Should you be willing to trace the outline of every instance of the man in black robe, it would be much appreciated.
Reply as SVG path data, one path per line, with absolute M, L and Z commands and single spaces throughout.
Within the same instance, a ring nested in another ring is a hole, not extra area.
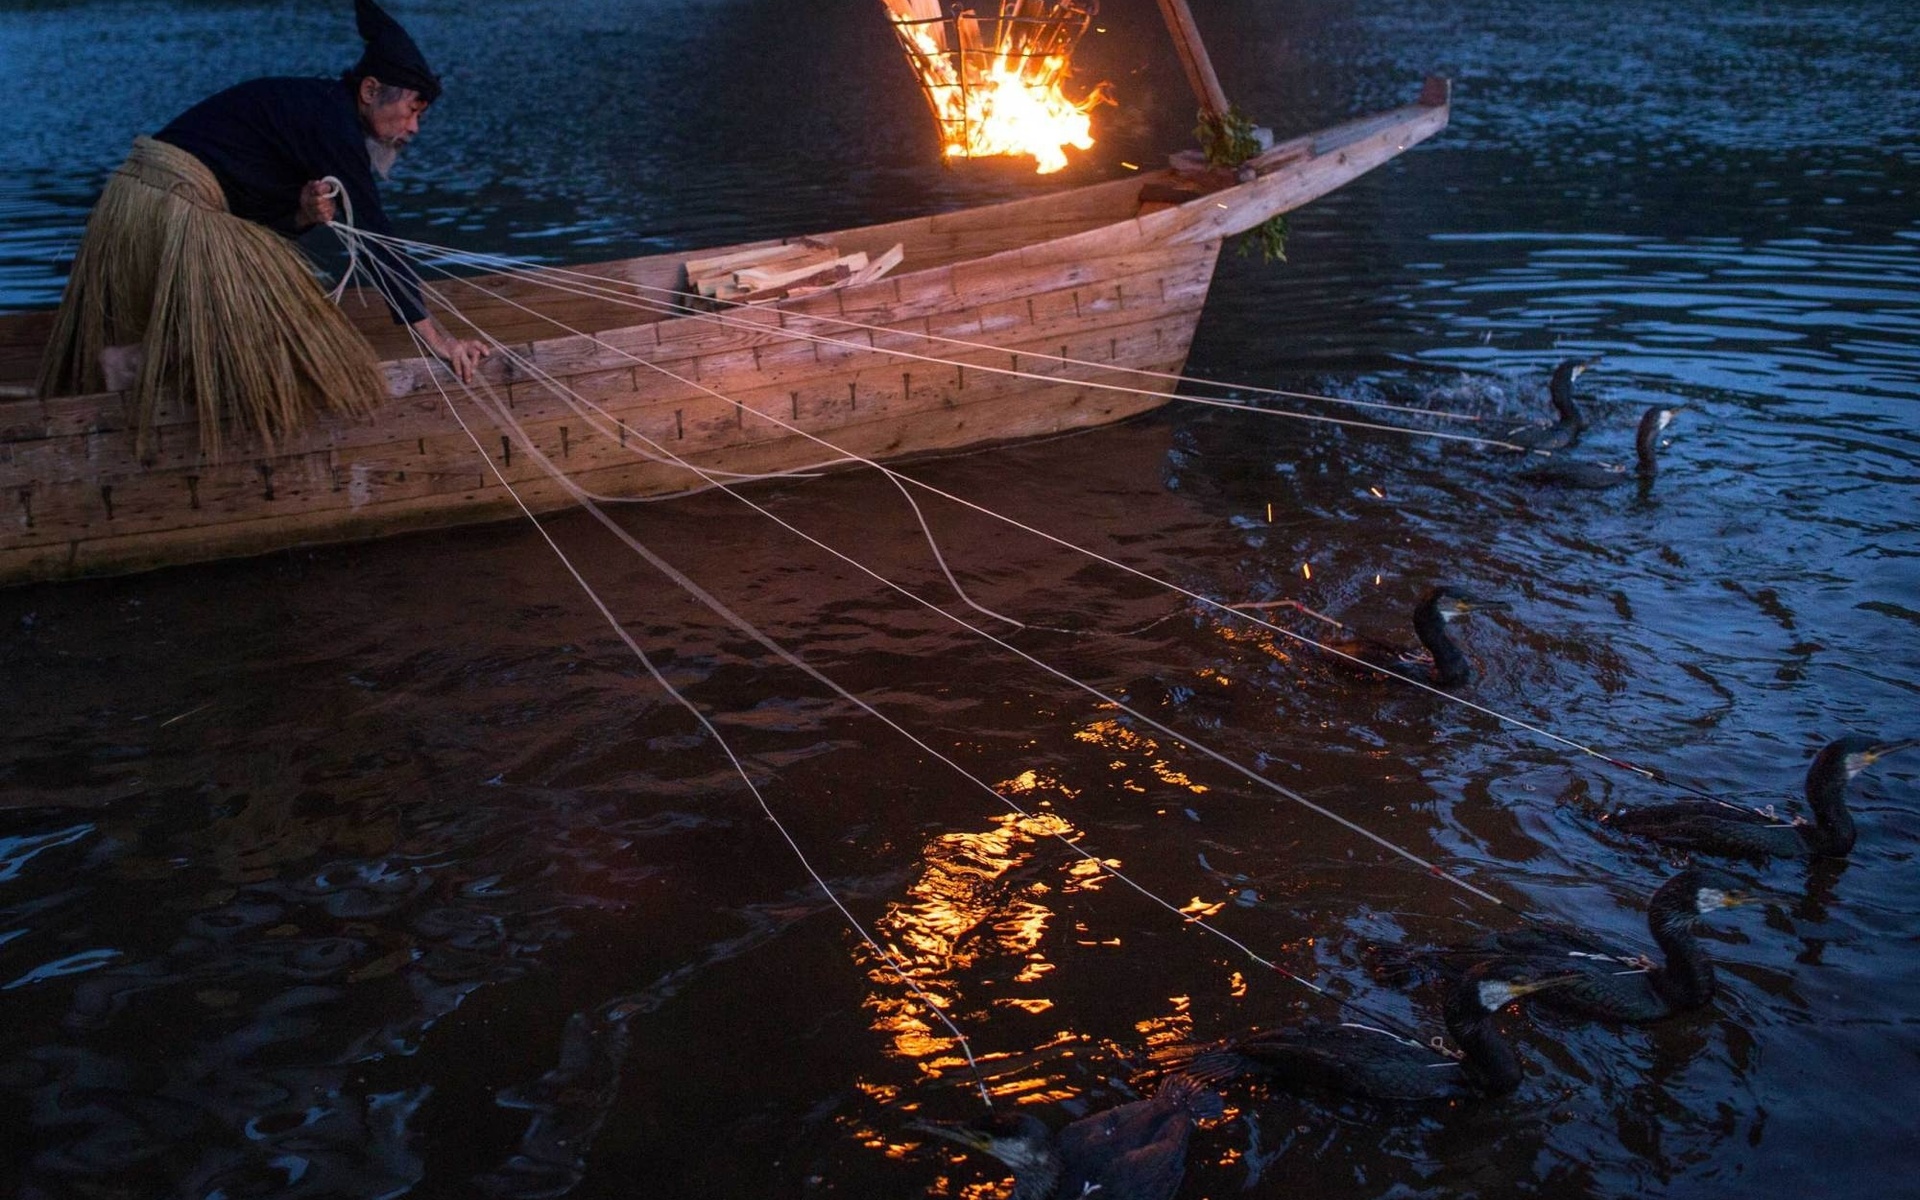
M 42 394 L 97 391 L 107 382 L 98 360 L 102 351 L 138 345 L 136 393 L 144 434 L 156 394 L 175 389 L 199 405 L 203 437 L 217 447 L 222 417 L 273 439 L 314 408 L 364 413 L 385 395 L 370 349 L 319 289 L 289 239 L 337 215 L 330 177 L 342 187 L 354 227 L 377 235 L 392 234 L 376 185 L 442 89 L 411 37 L 372 0 L 356 0 L 356 19 L 366 51 L 341 78 L 262 78 L 232 87 L 188 109 L 151 139 L 139 139 L 90 219 L 42 372 Z M 371 267 L 395 317 L 465 381 L 489 351 L 483 342 L 452 337 L 427 312 L 412 273 L 392 251 L 373 246 Z M 283 235 L 274 239 L 248 233 L 242 222 Z M 306 288 L 287 273 L 287 261 L 305 274 Z M 290 378 L 270 377 L 278 364 L 291 364 Z M 177 235 L 183 220 L 193 235 Z

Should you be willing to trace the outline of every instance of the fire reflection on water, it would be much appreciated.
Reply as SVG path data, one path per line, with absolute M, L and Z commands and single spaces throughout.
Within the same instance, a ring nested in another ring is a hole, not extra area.
M 1075 740 L 1113 751 L 1117 756 L 1110 765 L 1114 770 L 1124 772 L 1134 763 L 1143 763 L 1146 770 L 1159 784 L 1181 789 L 1198 796 L 1210 790 L 1175 768 L 1154 739 L 1124 725 L 1115 718 L 1092 723 L 1074 734 Z M 1129 777 L 1120 785 L 1128 790 L 1143 793 L 1149 791 L 1149 784 Z
M 969 1073 L 965 1049 L 924 1007 L 932 1003 L 970 1034 L 991 1024 L 993 1013 L 1010 1011 L 1059 1022 L 1070 1009 L 1045 992 L 1063 947 L 1120 947 L 1123 939 L 1094 929 L 1064 909 L 1063 898 L 1104 888 L 1122 867 L 1118 858 L 1064 857 L 1056 841 L 1076 842 L 1082 831 L 1049 807 L 1057 800 L 1077 798 L 1079 792 L 1045 772 L 1030 770 L 997 784 L 995 789 L 1027 810 L 991 816 L 982 828 L 939 833 L 924 844 L 917 875 L 873 927 L 893 962 L 868 961 L 870 1025 L 889 1041 L 893 1056 L 913 1062 L 927 1081 L 959 1079 Z M 1055 1105 L 1080 1099 L 1089 1083 L 1068 1066 L 1077 1058 L 1126 1054 L 1190 1034 L 1187 996 L 1171 996 L 1166 1011 L 1135 1020 L 1127 1048 L 1094 1045 L 1099 1039 L 1064 1023 L 1033 1031 L 1014 1049 L 974 1048 L 986 1088 L 997 1104 Z M 1204 791 L 1159 761 L 1153 741 L 1105 720 L 1086 730 L 1087 739 L 1124 754 L 1131 770 L 1145 759 L 1159 780 Z M 874 1085 L 868 1094 L 890 1105 L 919 1106 L 896 1088 L 881 1096 Z M 919 994 L 901 982 L 901 973 L 912 980 Z
M 990 818 L 988 829 L 943 833 L 926 844 L 918 876 L 875 926 L 897 967 L 923 990 L 926 1001 L 951 1014 L 963 1001 L 963 981 L 999 978 L 1022 989 L 1039 985 L 1052 970 L 1042 947 L 1056 916 L 1047 899 L 1055 889 L 1045 880 L 1019 878 L 1044 840 L 1078 836 L 1070 824 L 1055 813 L 1007 813 Z M 874 962 L 868 970 L 876 989 L 869 1001 L 876 1029 L 891 1039 L 894 1051 L 936 1077 L 966 1065 L 953 1038 L 921 1012 L 922 999 L 902 989 L 892 967 Z M 1039 1013 L 1052 1006 L 1049 997 L 1028 995 L 1001 998 L 994 1003 Z M 1004 793 L 1036 792 L 1046 785 L 1032 773 L 999 785 Z

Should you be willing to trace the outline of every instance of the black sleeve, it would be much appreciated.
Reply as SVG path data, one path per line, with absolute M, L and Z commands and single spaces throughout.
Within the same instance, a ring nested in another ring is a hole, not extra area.
M 291 239 L 297 238 L 306 231 L 297 226 L 298 209 L 281 216 L 277 216 L 260 223 L 282 235 Z

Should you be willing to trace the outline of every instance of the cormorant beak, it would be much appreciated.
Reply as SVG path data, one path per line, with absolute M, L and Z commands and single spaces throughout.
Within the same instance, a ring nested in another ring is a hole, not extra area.
M 1513 607 L 1509 602 L 1466 595 L 1455 595 L 1450 609 L 1455 615 L 1475 611 L 1508 611 Z
M 1566 985 L 1581 978 L 1579 974 L 1569 973 L 1532 980 L 1516 979 L 1483 979 L 1478 986 L 1480 1003 L 1489 1012 L 1495 1012 L 1524 997 L 1547 989 Z
M 1604 356 L 1603 354 L 1596 354 L 1575 364 L 1572 371 L 1572 378 L 1576 379 L 1583 373 L 1598 364 Z
M 965 1125 L 942 1125 L 937 1121 L 908 1121 L 905 1126 L 952 1142 L 958 1142 L 970 1150 L 985 1150 L 989 1141 L 986 1135 L 977 1129 L 971 1129 Z
M 1678 413 L 1685 410 L 1686 405 L 1680 404 L 1674 406 L 1651 408 L 1646 416 L 1655 418 L 1652 436 L 1656 438 L 1670 427 Z M 1644 438 L 1648 437 L 1646 418 L 1643 418 L 1639 437 Z
M 1920 738 L 1915 738 L 1877 744 L 1862 752 L 1863 765 L 1870 765 L 1881 757 L 1920 745 Z
M 1750 893 L 1739 891 L 1729 891 L 1703 888 L 1697 908 L 1701 911 L 1730 908 L 1761 903 L 1764 897 Z
M 1844 765 L 1849 781 L 1882 757 L 1920 744 L 1920 739 L 1904 739 L 1896 741 L 1874 744 L 1846 756 Z
M 913 1121 L 908 1123 L 907 1128 L 929 1134 L 979 1152 L 990 1152 L 991 1139 L 983 1131 L 964 1125 L 951 1125 L 927 1121 Z
M 1568 973 L 1529 981 L 1514 980 L 1509 982 L 1513 997 L 1516 999 L 1545 990 L 1566 985 L 1583 978 L 1577 973 Z

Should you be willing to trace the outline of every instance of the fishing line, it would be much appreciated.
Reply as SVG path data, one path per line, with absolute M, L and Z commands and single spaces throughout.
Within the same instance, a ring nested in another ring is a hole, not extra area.
M 470 278 L 455 276 L 443 266 L 435 268 L 448 279 L 588 340 L 628 360 L 756 416 L 892 478 L 913 485 L 959 505 L 1185 597 L 1208 608 L 1234 617 L 1367 670 L 1378 672 L 1435 696 L 1643 778 L 1738 809 L 1742 808 L 1698 786 L 1678 780 L 1656 769 L 1596 748 L 1437 687 L 1415 677 L 1373 663 L 1192 590 L 1079 545 L 839 447 L 828 440 L 769 413 L 754 410 L 735 399 L 641 357 L 486 288 Z M 762 332 L 781 331 L 755 325 Z
M 885 950 L 833 891 L 771 807 L 726 739 L 703 711 L 677 689 L 668 680 L 565 553 L 490 456 L 435 375 L 434 384 L 445 405 L 497 481 L 502 485 L 598 612 L 666 694 L 689 712 L 720 748 L 762 810 L 811 879 L 863 941 L 918 998 L 922 1006 L 953 1034 L 972 1072 L 983 1102 L 992 1109 L 992 1097 L 968 1037 L 891 954 Z M 649 562 L 661 568 L 667 566 L 635 541 L 634 545 Z M 419 348 L 432 357 L 432 350 L 410 326 L 409 331 Z M 604 521 L 608 520 L 591 501 L 584 501 L 586 507 Z M 531 452 L 545 460 L 522 433 L 523 442 Z M 479 396 L 472 386 L 463 383 L 470 400 Z M 666 568 L 670 578 L 677 574 Z
M 514 417 L 498 402 L 468 386 L 467 393 L 501 428 L 511 429 L 519 438 L 524 448 L 560 486 L 580 499 L 585 510 L 636 553 L 711 610 L 784 661 L 856 705 L 900 734 L 922 750 L 948 766 L 963 778 L 968 780 L 1016 814 L 1031 821 L 1037 816 L 990 785 L 865 701 L 847 690 L 775 641 L 682 573 L 667 563 L 611 518 L 597 505 L 587 500 L 582 489 L 573 484 L 563 471 L 544 454 Z M 1176 915 L 1185 923 L 1194 925 L 1230 944 L 1253 961 L 1309 989 L 1317 994 L 1326 995 L 1325 989 L 1266 958 L 1238 939 L 1205 921 L 1200 915 L 1186 912 L 1161 897 L 1110 864 L 1099 858 L 1062 834 L 1050 833 L 1051 837 L 1065 845 L 1082 859 L 1090 863 L 1098 870 L 1122 882 L 1144 898 Z M 721 488 L 797 535 L 827 551 L 896 591 L 928 608 L 934 612 L 1003 646 L 1008 645 L 987 633 L 947 613 L 904 588 L 885 579 L 855 560 L 834 550 L 757 505 L 734 493 L 725 485 L 716 484 Z M 1132 713 L 1132 710 L 1092 688 L 1027 655 L 1020 655 L 1048 671 L 1119 708 Z M 1235 767 L 1243 773 L 1285 793 L 1286 789 L 1267 781 L 1216 753 L 1209 751 L 1216 758 Z M 1179 741 L 1188 741 L 1174 731 L 1140 714 L 1134 714 Z M 1406 851 L 1398 851 L 1415 862 L 1424 865 L 1429 871 L 1447 877 L 1445 872 Z M 458 309 L 448 304 L 443 297 L 429 289 L 422 289 L 444 307 L 459 315 Z M 1354 825 L 1355 830 L 1390 848 L 1398 850 L 1392 844 Z M 504 476 L 488 455 L 490 469 L 511 491 L 511 485 L 506 483 Z M 1457 880 L 1470 890 L 1477 892 L 1497 904 L 1501 903 L 1498 898 Z M 592 595 L 591 589 L 568 562 L 569 570 L 575 575 L 576 581 Z M 597 596 L 593 596 L 596 604 L 611 621 L 611 614 Z M 1343 1006 L 1359 1007 L 1355 1002 L 1337 997 L 1334 1001 Z M 531 518 L 531 511 L 514 491 L 515 500 Z M 630 638 L 626 638 L 623 630 L 623 637 L 636 654 L 642 653 Z M 468 429 L 469 439 L 481 453 L 486 454 Z M 851 924 L 866 937 L 865 930 L 847 914 Z M 542 537 L 552 545 L 552 540 L 542 527 Z M 711 724 L 703 719 L 702 724 L 717 735 Z M 691 709 L 691 705 L 676 694 L 676 698 Z M 653 671 L 650 662 L 649 667 L 656 679 L 660 679 L 658 672 Z M 479 328 L 462 317 L 470 328 Z M 503 348 L 502 352 L 511 357 L 512 352 Z M 820 878 L 809 868 L 817 882 Z M 874 945 L 872 939 L 868 937 L 868 945 Z M 765 800 L 761 800 L 762 808 L 766 808 Z M 759 799 L 757 788 L 754 795 Z M 727 753 L 733 758 L 730 748 Z M 648 662 L 643 655 L 641 661 Z M 1336 820 L 1345 821 L 1335 815 Z M 462 428 L 467 428 L 462 420 Z
M 1185 742 L 1253 781 L 1273 790 L 1341 824 L 1353 832 L 1376 843 L 1426 869 L 1430 873 L 1455 884 L 1500 906 L 1509 910 L 1524 920 L 1531 922 L 1540 919 L 1501 900 L 1493 895 L 1467 882 L 1414 854 L 1396 845 L 1364 828 L 1348 820 L 1346 818 L 1340 817 L 1338 814 L 1332 812 L 1257 774 L 1208 747 L 1196 742 L 1163 724 L 1139 712 L 1090 686 L 1054 668 L 1040 660 L 1033 658 L 1034 657 L 1023 652 L 989 633 L 969 624 L 941 610 L 930 602 L 918 597 L 918 596 L 884 578 L 869 569 L 865 565 L 858 562 L 804 533 L 762 508 L 720 484 L 715 486 L 723 486 L 723 490 L 727 490 L 728 494 L 742 500 L 744 503 L 748 503 L 752 507 L 805 540 L 816 545 L 876 579 L 878 581 L 941 615 L 949 620 L 997 644 L 1056 676 L 1064 681 L 1133 716 L 1138 720 L 1181 742 Z M 1112 871 L 1112 869 L 1083 851 L 1078 851 L 1084 857 L 1094 862 L 1097 867 L 1115 874 L 1135 890 L 1155 901 L 1185 919 L 1221 936 L 1231 942 L 1251 959 L 1267 966 L 1283 975 L 1317 992 L 1322 992 L 1321 988 L 1295 974 L 1279 967 L 1259 955 L 1243 944 L 1200 921 L 1198 918 L 1182 912 L 1176 907 L 1156 896 L 1131 879 Z M 496 421 L 512 426 L 530 453 L 534 454 L 537 459 L 541 462 L 542 467 L 559 479 L 563 487 L 567 488 L 572 494 L 581 495 L 582 490 L 565 478 L 564 474 L 534 445 L 531 436 L 514 419 L 503 411 L 496 411 Z M 1080 550 L 1083 553 L 1127 571 L 1131 571 L 1153 582 L 1174 588 L 1174 590 L 1182 592 L 1183 594 L 1189 595 L 1192 598 L 1209 605 L 1222 609 L 1223 611 L 1232 611 L 1231 608 L 1211 599 L 1156 579 L 1153 577 L 1132 569 L 1096 554 L 1025 526 L 1017 522 L 1010 522 L 1016 525 L 1016 527 L 1028 529 L 1035 534 L 1070 549 Z M 854 701 L 931 753 L 934 753 L 960 771 L 960 768 L 957 767 L 957 764 L 952 764 L 951 760 L 946 760 L 945 756 L 939 756 L 930 748 L 881 714 L 836 686 L 830 680 L 826 680 L 824 677 L 819 676 L 804 664 L 788 656 L 783 649 L 770 643 L 763 643 L 768 645 L 776 653 L 789 660 L 799 668 L 818 678 L 825 684 Z M 657 364 L 646 363 L 646 361 L 633 355 L 627 354 L 626 352 L 618 350 L 618 348 L 608 347 L 638 363 L 642 363 L 667 376 L 672 377 L 687 386 L 692 386 L 721 400 L 734 404 L 738 408 L 745 408 L 737 402 L 723 396 L 718 391 L 681 379 L 665 369 L 660 367 Z M 526 311 L 545 321 L 555 324 L 560 328 L 568 328 L 562 323 L 488 291 L 488 290 L 465 280 L 458 280 L 497 300 L 504 300 L 507 303 L 521 308 L 523 311 Z M 1256 624 L 1262 624 L 1284 635 L 1319 647 L 1338 656 L 1352 658 L 1335 648 L 1320 645 L 1270 623 L 1254 620 Z M 1032 815 L 1000 794 L 984 781 L 968 776 L 969 778 L 973 778 L 973 782 L 1013 810 L 1029 817 Z M 611 530 L 626 540 L 630 536 L 602 512 L 590 505 L 588 510 Z M 1010 519 L 967 501 L 940 491 L 939 489 L 930 489 L 936 493 L 947 497 L 983 513 L 1009 522 Z M 774 421 L 831 449 L 835 448 L 825 441 L 776 419 Z M 433 293 L 436 301 L 458 314 L 459 310 L 447 301 L 444 296 L 442 296 L 436 291 Z M 488 338 L 506 354 L 511 359 L 517 357 L 509 350 L 498 339 Z M 1422 682 L 1404 677 L 1395 672 L 1384 672 L 1426 688 Z M 548 381 L 549 388 L 555 390 L 556 392 L 565 392 L 566 390 L 563 385 L 558 385 L 555 381 Z M 897 474 L 879 466 L 878 464 L 871 464 L 884 473 L 889 475 Z M 1426 689 L 1455 700 L 1456 698 L 1450 696 L 1448 693 L 1440 692 L 1437 689 Z M 479 328 L 462 315 L 461 319 L 476 330 Z M 661 447 L 662 452 L 677 459 L 670 451 L 666 451 L 664 447 Z M 606 345 L 597 338 L 592 339 L 596 344 Z M 900 476 L 901 479 L 906 479 L 909 482 L 918 482 L 910 479 L 910 477 Z M 938 554 L 937 545 L 934 547 L 936 555 Z M 642 553 L 646 553 L 643 549 L 636 546 Z M 951 579 L 951 572 L 947 572 L 949 579 Z M 1549 738 L 1558 736 L 1548 734 Z M 1360 663 L 1360 660 L 1354 659 L 1353 661 Z M 689 469 L 697 470 L 689 465 Z M 858 456 L 848 456 L 857 459 Z M 755 630 L 753 636 L 758 636 Z M 1500 714 L 1492 714 L 1498 717 Z M 1609 759 L 1608 761 L 1620 761 Z M 445 271 L 443 270 L 442 273 L 447 274 Z M 1235 615 L 1243 615 L 1243 614 L 1235 614 Z
M 1136 710 L 1114 698 L 1026 653 L 996 636 L 944 611 L 929 602 L 868 568 L 866 566 L 809 535 L 779 517 L 718 482 L 715 485 L 798 536 L 875 579 L 876 581 L 982 638 L 983 637 L 1099 700 L 1166 734 L 1178 743 L 1188 743 L 1203 753 L 1251 780 L 1335 821 L 1363 837 L 1423 867 L 1428 871 L 1502 907 L 1519 914 L 1525 920 L 1537 919 L 1438 867 L 1439 867 L 1276 783 Z M 511 428 L 527 450 L 560 485 L 577 498 L 595 519 L 685 590 L 699 599 L 712 610 L 733 624 L 776 655 L 893 728 L 928 753 L 951 767 L 1012 810 L 1030 819 L 1034 816 L 1015 802 L 1001 794 L 989 784 L 967 771 L 850 692 L 846 690 L 764 635 L 750 623 L 733 612 L 709 593 L 660 559 L 605 513 L 595 504 L 589 502 L 583 488 L 578 488 L 564 472 L 543 453 L 524 428 L 504 407 L 490 397 L 482 404 L 500 427 Z M 1059 834 L 1052 835 L 1089 861 L 1098 869 L 1121 880 L 1137 892 L 1179 916 L 1232 944 L 1253 960 L 1320 994 L 1326 994 L 1321 987 L 1271 962 L 1242 943 L 1200 919 L 1197 915 L 1185 913 Z M 520 362 L 524 367 L 528 365 L 497 339 L 487 335 L 435 290 L 432 293 L 435 300 L 461 318 L 469 326 L 482 334 L 511 361 Z M 662 453 L 677 460 L 690 470 L 699 471 L 699 469 L 679 459 L 664 447 L 658 447 Z M 546 386 L 557 392 L 570 391 L 549 378 Z M 718 393 L 689 381 L 680 380 L 684 384 L 697 387 L 724 400 Z M 1354 1002 L 1336 997 L 1336 1004 L 1357 1006 Z M 492 466 L 491 457 L 488 463 L 496 476 L 506 483 L 498 469 Z M 679 378 L 663 368 L 654 367 L 670 377 Z M 474 441 L 476 450 L 481 449 L 469 430 L 469 439 Z M 480 401 L 478 395 L 469 388 L 469 395 Z M 483 287 L 475 289 L 490 295 Z M 522 501 L 523 511 L 528 511 Z M 566 327 L 555 320 L 553 323 Z M 591 339 L 600 344 L 599 339 Z
M 1180 743 L 1184 743 L 1240 775 L 1335 822 L 1429 872 L 1510 911 L 1520 912 L 1499 898 L 1442 869 L 1435 864 L 1342 816 L 1241 764 L 1227 756 L 1137 710 L 1117 699 L 1047 663 L 991 633 L 947 612 L 902 586 L 886 578 L 859 561 L 812 536 L 754 501 L 734 491 L 730 486 L 719 485 L 727 494 L 806 541 L 869 576 L 877 582 L 982 638 L 995 644 L 1066 683 L 1088 693 L 1101 703 L 1124 712 Z M 497 414 L 498 418 L 510 424 L 519 435 L 530 453 L 547 469 L 553 473 L 562 487 L 577 495 L 580 490 L 533 442 L 514 417 L 502 410 Z M 789 657 L 784 649 L 769 644 L 769 648 L 786 658 L 796 666 L 888 723 L 931 753 L 939 754 L 886 718 L 800 661 Z M 655 364 L 647 364 L 685 385 L 698 388 L 722 399 L 726 398 L 699 384 L 681 378 Z M 601 512 L 592 508 L 596 517 L 624 539 L 630 536 Z M 1128 879 L 1129 884 L 1157 902 L 1178 912 L 1179 910 Z M 976 777 L 975 782 L 1018 811 L 1025 812 Z M 1280 970 L 1277 966 L 1261 958 L 1242 944 L 1235 942 L 1236 946 L 1264 965 Z M 435 293 L 436 300 L 458 315 L 459 310 L 447 302 L 444 296 Z M 1082 850 L 1081 855 L 1095 862 L 1100 860 Z M 501 345 L 502 353 L 512 358 L 514 353 Z M 471 328 L 479 329 L 463 315 L 461 319 Z M 1323 990 L 1304 980 L 1298 980 L 1317 991 Z M 651 553 L 635 543 L 636 550 L 644 554 Z M 962 769 L 943 756 L 939 756 L 958 770 Z M 672 452 L 660 446 L 661 452 L 671 456 Z M 486 289 L 469 284 L 487 295 Z M 1183 919 L 1196 920 L 1183 912 Z M 698 467 L 688 464 L 689 469 L 699 471 Z M 886 468 L 871 464 L 884 473 Z M 488 339 L 499 345 L 497 339 Z M 692 587 L 690 579 L 686 586 Z
M 490 416 L 498 428 L 511 429 L 525 449 L 558 484 L 580 501 L 582 508 L 647 562 L 700 602 L 778 657 L 878 719 L 1029 822 L 1037 816 L 906 729 L 867 702 L 854 695 L 762 632 L 643 544 L 588 497 L 535 443 L 501 402 L 471 385 L 462 383 L 468 398 Z M 980 1066 L 972 1053 L 970 1043 L 919 986 L 851 914 L 808 860 L 746 773 L 737 756 L 708 718 L 670 685 L 537 519 L 462 418 L 437 378 L 433 382 L 477 453 L 487 459 L 489 469 L 623 641 L 648 669 L 650 675 L 716 739 L 768 818 L 772 821 L 810 876 L 858 934 L 943 1022 L 960 1043 L 987 1107 L 993 1106 Z M 945 611 L 819 541 L 745 498 L 738 496 L 727 484 L 714 483 L 719 488 L 799 536 L 937 614 L 1007 648 L 1039 667 L 1153 726 L 1177 741 L 1199 744 Z M 1058 832 L 1048 833 L 1098 870 L 1124 883 L 1142 897 L 1233 946 L 1250 960 L 1323 996 L 1327 990 L 1259 954 L 1243 942 L 1192 913 L 1185 912 Z M 1325 814 L 1430 871 L 1506 908 L 1499 899 L 1205 747 L 1197 747 L 1233 769 Z M 510 360 L 516 357 L 497 340 L 487 335 L 435 290 L 421 284 L 422 291 L 500 349 Z M 1331 996 L 1337 1005 L 1367 1012 L 1355 999 Z

